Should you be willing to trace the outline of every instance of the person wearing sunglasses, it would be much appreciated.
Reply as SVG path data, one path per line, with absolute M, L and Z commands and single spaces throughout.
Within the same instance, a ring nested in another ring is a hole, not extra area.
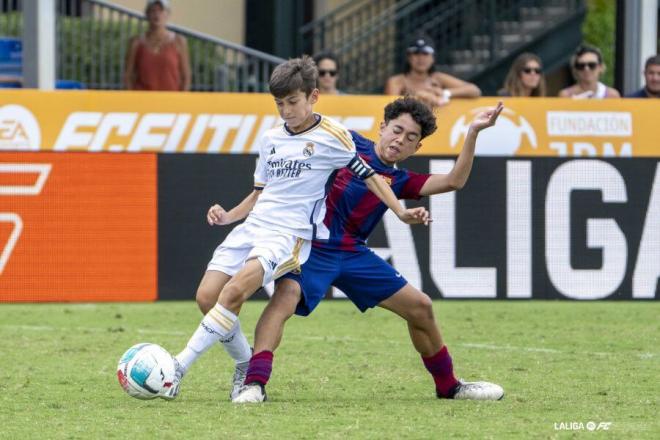
M 336 95 L 345 93 L 338 89 L 337 88 L 339 65 L 338 59 L 332 52 L 324 52 L 316 55 L 313 58 L 316 64 L 319 75 L 318 78 L 318 88 L 321 94 L 332 94 Z
M 571 97 L 577 99 L 581 99 L 590 98 L 594 99 L 613 98 L 620 98 L 620 94 L 617 90 L 607 86 L 599 81 L 600 77 L 604 72 L 606 67 L 603 61 L 601 52 L 598 48 L 584 45 L 578 48 L 571 60 L 571 64 L 573 75 L 576 80 L 576 84 L 560 91 L 559 97 Z
M 419 34 L 408 46 L 406 52 L 407 59 L 404 69 L 404 73 L 392 76 L 387 81 L 385 88 L 385 94 L 399 96 L 413 96 L 433 107 L 447 105 L 451 98 L 475 98 L 481 95 L 480 89 L 474 84 L 459 79 L 450 75 L 435 71 L 434 66 L 435 60 L 434 56 L 435 50 L 432 40 L 427 36 Z
M 540 59 L 537 55 L 530 53 L 521 53 L 514 61 L 507 75 L 502 89 L 497 94 L 501 96 L 520 97 L 541 97 L 546 96 L 546 87 L 545 78 L 542 69 L 542 63 Z
M 628 98 L 660 98 L 660 55 L 657 54 L 648 58 L 645 63 L 644 75 L 645 79 L 645 86 L 641 89 L 633 93 L 625 96 Z

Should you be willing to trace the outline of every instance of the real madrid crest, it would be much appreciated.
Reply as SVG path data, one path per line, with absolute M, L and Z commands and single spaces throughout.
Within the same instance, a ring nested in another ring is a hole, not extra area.
M 314 143 L 310 142 L 307 142 L 306 145 L 303 150 L 303 155 L 306 157 L 311 157 L 314 153 Z

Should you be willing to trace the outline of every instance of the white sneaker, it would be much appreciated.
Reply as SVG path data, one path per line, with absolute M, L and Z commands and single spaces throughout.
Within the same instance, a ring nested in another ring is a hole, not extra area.
M 238 396 L 242 389 L 244 384 L 244 381 L 246 377 L 249 364 L 249 361 L 241 363 L 237 363 L 235 367 L 235 371 L 232 380 L 232 389 L 230 393 L 230 400 L 232 401 Z
M 159 396 L 160 397 L 166 400 L 174 400 L 178 396 L 180 388 L 180 384 L 184 374 L 184 371 L 177 359 L 173 357 L 175 368 L 175 378 L 172 383 L 172 384 L 168 390 Z
M 452 399 L 461 400 L 501 400 L 504 396 L 504 391 L 502 387 L 496 384 L 482 381 L 478 382 L 465 382 L 461 379 Z
M 267 399 L 265 388 L 262 384 L 258 383 L 252 383 L 242 387 L 242 388 L 236 397 L 232 399 L 232 403 L 258 403 L 266 401 Z

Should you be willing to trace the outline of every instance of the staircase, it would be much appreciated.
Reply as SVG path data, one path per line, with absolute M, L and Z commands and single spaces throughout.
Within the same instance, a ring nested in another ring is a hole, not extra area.
M 402 71 L 405 61 L 405 50 L 414 34 L 421 32 L 428 34 L 436 43 L 436 66 L 443 71 L 478 84 L 486 94 L 493 94 L 500 87 L 513 58 L 523 51 L 531 51 L 541 55 L 547 72 L 564 62 L 581 40 L 580 25 L 585 13 L 584 0 L 466 0 L 462 1 L 442 0 L 352 0 L 321 18 L 302 27 L 298 33 L 301 50 L 310 54 L 329 49 L 338 55 L 343 65 L 341 74 L 343 90 L 356 93 L 380 93 L 388 76 Z

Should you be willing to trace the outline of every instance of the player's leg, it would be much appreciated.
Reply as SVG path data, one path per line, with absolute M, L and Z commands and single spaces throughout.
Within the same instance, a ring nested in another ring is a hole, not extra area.
M 240 323 L 235 315 L 229 314 L 236 319 L 226 318 L 231 325 L 229 330 L 224 329 L 220 331 L 215 330 L 213 324 L 209 324 L 209 314 L 212 313 L 222 290 L 226 287 L 233 275 L 237 275 L 244 265 L 245 261 L 252 249 L 251 239 L 253 234 L 247 225 L 243 224 L 236 227 L 218 247 L 215 251 L 197 291 L 197 298 L 200 309 L 206 313 L 201 323 L 182 351 L 175 358 L 178 364 L 177 375 L 180 379 L 195 361 L 215 343 L 220 342 L 237 364 L 237 371 L 242 379 L 247 369 L 247 364 L 252 353 L 251 349 L 244 334 L 241 330 Z M 178 393 L 178 384 L 173 389 L 170 398 L 174 398 Z
M 208 270 L 204 275 L 198 287 L 196 294 L 196 301 L 201 312 L 205 315 L 217 303 L 220 293 L 225 285 L 231 278 L 231 276 L 223 272 L 215 270 Z
M 286 321 L 294 314 L 301 297 L 301 290 L 298 282 L 288 278 L 277 281 L 275 292 L 264 310 L 256 326 L 255 333 L 255 353 L 266 351 L 274 352 L 280 344 L 282 337 Z
M 234 373 L 232 379 L 232 387 L 229 398 L 233 398 L 239 391 L 244 381 L 246 375 L 250 357 L 252 353 L 247 339 L 240 326 L 240 322 L 237 320 L 234 336 L 231 340 L 222 339 L 218 342 L 226 352 L 234 359 L 235 365 Z M 232 277 L 226 273 L 216 270 L 208 270 L 204 275 L 197 290 L 196 299 L 199 308 L 205 316 L 217 302 L 222 289 Z M 189 346 L 175 357 L 178 363 L 178 372 L 180 376 L 179 380 L 186 374 L 191 365 L 199 356 L 190 352 L 191 348 Z
M 275 349 L 279 346 L 286 321 L 295 313 L 304 316 L 308 315 L 322 299 L 336 274 L 339 266 L 336 254 L 328 253 L 318 249 L 313 249 L 308 260 L 303 266 L 300 274 L 288 273 L 277 281 L 275 291 L 267 306 L 262 313 L 255 331 L 255 353 L 250 360 L 244 388 L 238 396 L 232 400 L 236 403 L 256 403 L 264 401 L 266 397 L 265 387 L 269 381 L 272 370 Z
M 407 283 L 403 288 L 390 297 L 381 302 L 380 306 L 397 314 L 407 321 L 411 341 L 422 358 L 423 363 L 435 382 L 437 397 L 442 398 L 468 399 L 475 400 L 497 400 L 503 398 L 503 390 L 499 385 L 483 382 L 460 382 L 454 375 L 452 359 L 444 342 L 433 314 L 432 301 L 427 295 Z
M 395 313 L 407 321 L 409 331 L 411 340 L 415 348 L 421 356 L 426 357 L 430 356 L 438 352 L 444 344 L 438 327 L 435 320 L 431 300 L 428 296 L 421 292 L 408 283 L 394 294 L 377 305 Z
M 306 260 L 309 254 L 310 242 L 291 235 L 265 229 L 248 224 L 244 224 L 236 228 L 242 228 L 241 241 L 248 244 L 240 249 L 248 248 L 247 257 L 243 254 L 239 255 L 243 265 L 224 286 L 214 307 L 210 309 L 189 341 L 190 355 L 198 357 L 219 340 L 224 342 L 228 348 L 232 346 L 237 335 L 241 333 L 238 315 L 244 302 L 260 287 L 268 283 L 274 278 L 293 269 L 299 268 L 300 264 Z M 234 272 L 230 262 L 225 261 L 223 265 L 231 267 L 222 271 L 229 274 Z M 252 357 L 249 348 L 247 358 Z
M 268 304 L 262 313 L 255 330 L 255 351 L 249 362 L 247 373 L 244 381 L 245 385 L 232 400 L 235 403 L 257 403 L 265 401 L 267 397 L 265 388 L 271 376 L 275 349 L 279 346 L 286 321 L 294 314 L 300 297 L 300 287 L 298 283 L 290 279 L 284 279 L 276 284 L 276 289 Z
M 194 362 L 214 344 L 218 342 L 222 342 L 226 349 L 234 359 L 241 358 L 241 362 L 249 360 L 251 356 L 251 350 L 241 330 L 238 315 L 242 302 L 261 286 L 264 273 L 261 265 L 255 258 L 246 262 L 244 267 L 240 270 L 225 284 L 220 293 L 217 303 L 206 314 L 184 350 L 177 357 L 180 363 L 185 364 L 187 369 Z
M 443 341 L 433 314 L 432 303 L 429 297 L 409 284 L 393 267 L 369 250 L 353 254 L 343 259 L 341 276 L 337 278 L 336 283 L 361 311 L 378 305 L 394 312 L 406 320 L 412 342 L 422 358 L 424 365 L 435 380 L 437 397 L 458 398 L 491 399 L 500 398 L 503 392 L 499 386 L 487 383 L 467 384 L 465 388 L 454 376 L 452 359 Z
M 453 396 L 459 383 L 454 374 L 452 358 L 444 344 L 433 314 L 432 303 L 429 297 L 409 284 L 406 285 L 390 297 L 381 302 L 379 306 L 392 311 L 407 321 L 410 338 L 415 348 L 419 353 L 426 368 L 432 376 L 434 380 L 438 396 L 447 397 Z
M 374 307 L 379 306 L 394 312 L 407 321 L 409 333 L 414 347 L 420 354 L 428 370 L 433 376 L 438 394 L 450 397 L 460 382 L 454 377 L 452 363 L 435 321 L 431 301 L 429 297 L 411 285 L 389 264 L 370 250 L 365 249 L 349 255 L 343 259 L 342 271 L 335 283 L 362 312 Z

